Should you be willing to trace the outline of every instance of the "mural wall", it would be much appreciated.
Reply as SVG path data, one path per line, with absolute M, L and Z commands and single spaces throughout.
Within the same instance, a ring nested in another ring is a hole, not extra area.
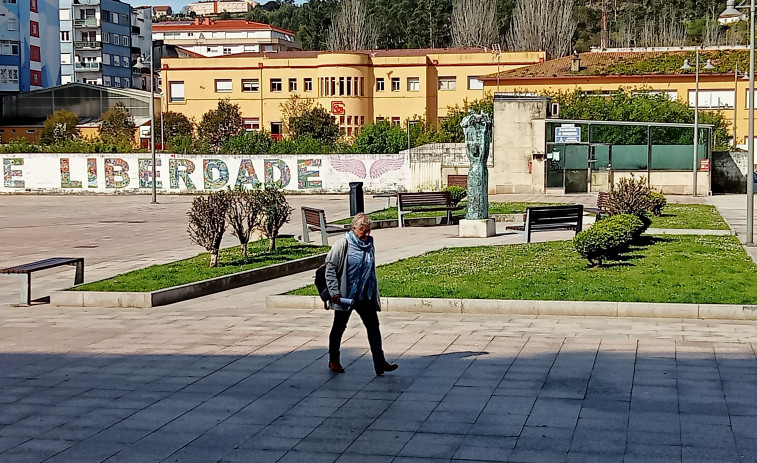
M 156 189 L 161 193 L 181 193 L 216 190 L 239 185 L 248 188 L 259 188 L 264 184 L 278 182 L 286 192 L 311 193 L 328 193 L 349 192 L 349 182 L 362 182 L 365 192 L 413 191 L 409 161 L 406 154 L 290 155 L 182 155 L 156 154 Z M 106 154 L 66 154 L 29 153 L 25 154 L 0 154 L 3 172 L 3 180 L 0 193 L 47 192 L 81 193 L 85 192 L 104 193 L 150 193 L 152 188 L 152 159 L 150 153 Z

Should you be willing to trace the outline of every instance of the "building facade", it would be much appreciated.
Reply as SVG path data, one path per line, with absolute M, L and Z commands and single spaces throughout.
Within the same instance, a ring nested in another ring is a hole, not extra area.
M 258 2 L 243 0 L 220 0 L 216 1 L 206 1 L 189 3 L 187 6 L 190 11 L 194 12 L 198 15 L 216 15 L 224 12 L 231 13 L 246 13 L 258 5 Z
M 57 39 L 59 35 L 57 3 L 51 0 L 29 0 L 28 6 L 14 1 L 0 3 L 0 93 L 26 92 L 32 90 L 53 86 L 59 84 L 60 62 L 60 51 Z
M 164 110 L 182 113 L 198 121 L 206 111 L 216 108 L 219 100 L 227 98 L 239 105 L 247 130 L 265 130 L 275 135 L 282 135 L 283 125 L 281 105 L 294 96 L 312 99 L 327 110 L 337 122 L 346 136 L 356 135 L 365 125 L 377 120 L 386 120 L 395 124 L 405 124 L 407 120 L 423 118 L 435 124 L 447 115 L 448 107 L 483 97 L 485 91 L 479 76 L 490 74 L 500 69 L 511 69 L 545 61 L 547 52 L 503 52 L 497 61 L 490 52 L 479 49 L 420 49 L 416 50 L 382 50 L 359 52 L 325 52 L 307 51 L 266 54 L 245 54 L 225 57 L 164 59 L 161 74 L 165 89 Z
M 75 82 L 126 88 L 132 87 L 132 47 L 131 8 L 128 4 L 113 0 L 60 0 L 60 23 L 61 83 Z
M 140 60 L 148 60 L 154 57 L 151 49 L 152 41 L 152 8 L 148 6 L 141 7 L 136 7 L 131 9 L 131 62 L 136 63 Z M 131 77 L 132 88 L 146 90 L 150 91 L 152 79 L 149 76 L 149 61 L 145 70 L 136 67 L 132 67 L 132 79 Z M 155 56 L 154 69 L 159 69 L 159 61 Z
M 211 57 L 254 52 L 277 52 L 301 49 L 301 44 L 295 41 L 295 36 L 293 32 L 265 24 L 240 19 L 218 20 L 195 18 L 195 21 L 181 21 L 159 22 L 153 24 L 153 40 L 162 40 L 164 44 L 183 48 L 200 56 Z
M 694 48 L 656 49 L 624 49 L 589 52 L 548 61 L 523 68 L 495 73 L 482 78 L 484 88 L 488 91 L 516 94 L 539 94 L 545 91 L 556 92 L 571 92 L 578 90 L 594 93 L 609 94 L 621 88 L 632 91 L 662 93 L 672 100 L 678 100 L 688 104 L 692 110 L 696 106 L 700 112 L 719 111 L 729 123 L 735 146 L 746 148 L 748 129 L 748 78 L 743 78 L 748 70 L 748 48 L 736 48 L 712 47 L 700 48 L 699 89 L 697 98 L 695 55 Z M 686 59 L 690 62 L 691 69 L 681 69 Z M 713 69 L 704 69 L 708 59 Z

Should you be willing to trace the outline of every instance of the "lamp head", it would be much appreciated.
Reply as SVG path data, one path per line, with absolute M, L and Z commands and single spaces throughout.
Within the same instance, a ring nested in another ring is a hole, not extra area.
M 726 5 L 726 9 L 718 16 L 718 20 L 720 24 L 727 24 L 740 21 L 740 20 L 744 19 L 744 15 L 737 9 L 735 4 L 735 0 L 728 0 Z
M 711 60 L 709 57 L 706 61 L 706 63 L 703 67 L 703 69 L 707 70 L 711 70 L 716 68 L 715 67 L 711 62 Z
M 688 57 L 687 59 L 684 59 L 684 63 L 683 64 L 679 69 L 684 70 L 689 70 L 693 68 L 690 64 L 689 61 Z

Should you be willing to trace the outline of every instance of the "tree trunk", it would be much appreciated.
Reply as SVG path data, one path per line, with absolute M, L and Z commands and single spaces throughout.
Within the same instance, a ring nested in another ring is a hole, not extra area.
M 216 267 L 218 262 L 218 252 L 220 252 L 216 249 L 211 251 L 210 252 L 210 267 Z
M 277 237 L 273 236 L 269 238 L 269 247 L 268 251 L 272 253 L 273 252 L 275 251 L 276 247 L 276 238 Z
M 240 251 L 242 256 L 244 260 L 247 260 L 248 254 L 248 248 L 247 250 L 248 243 L 244 242 L 246 243 L 240 243 Z

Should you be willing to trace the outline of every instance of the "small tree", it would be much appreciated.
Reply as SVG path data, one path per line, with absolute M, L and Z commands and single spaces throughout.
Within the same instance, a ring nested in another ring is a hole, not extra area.
M 74 139 L 79 137 L 80 133 L 77 127 L 78 121 L 78 116 L 68 110 L 62 109 L 56 111 L 51 115 L 46 118 L 41 134 L 40 141 L 44 144 L 52 144 Z
M 319 106 L 306 111 L 300 116 L 290 120 L 290 133 L 293 138 L 297 138 L 307 136 L 315 140 L 321 141 L 330 144 L 334 144 L 339 137 L 339 126 L 325 109 Z
M 191 121 L 184 114 L 170 111 L 163 113 L 163 125 L 156 123 L 156 140 L 161 140 L 161 134 L 165 145 L 172 141 L 175 137 L 184 137 L 192 135 L 193 125 Z
M 282 191 L 271 185 L 267 185 L 260 193 L 261 219 L 260 228 L 262 232 L 269 240 L 269 252 L 274 252 L 276 248 L 276 239 L 280 229 L 289 219 L 293 210 L 289 205 Z
M 248 256 L 247 248 L 252 231 L 258 226 L 261 218 L 261 192 L 258 190 L 247 190 L 241 187 L 229 190 L 229 199 L 228 222 L 232 230 L 232 234 L 238 238 L 240 242 L 240 248 L 242 256 L 246 260 Z
M 367 125 L 356 138 L 353 146 L 355 151 L 359 153 L 397 153 L 407 147 L 407 134 L 400 126 L 392 124 L 386 121 L 381 121 Z
M 293 94 L 285 101 L 279 104 L 280 111 L 282 116 L 282 121 L 284 132 L 289 134 L 291 131 L 291 124 L 293 120 L 298 118 L 314 107 L 315 100 L 310 98 L 303 97 L 297 94 Z
M 100 134 L 104 141 L 116 144 L 128 142 L 130 145 L 133 142 L 136 125 L 133 118 L 124 104 L 120 102 L 109 108 L 106 112 L 101 115 L 100 120 L 101 124 L 100 129 Z
M 218 262 L 218 255 L 221 243 L 226 227 L 226 219 L 230 201 L 228 192 L 222 190 L 203 196 L 195 198 L 188 213 L 189 219 L 188 233 L 192 242 L 205 248 L 210 254 L 210 267 L 216 267 Z
M 219 100 L 217 109 L 206 112 L 198 126 L 198 136 L 207 141 L 209 145 L 215 152 L 219 152 L 223 142 L 244 130 L 239 105 L 230 103 L 229 99 Z

